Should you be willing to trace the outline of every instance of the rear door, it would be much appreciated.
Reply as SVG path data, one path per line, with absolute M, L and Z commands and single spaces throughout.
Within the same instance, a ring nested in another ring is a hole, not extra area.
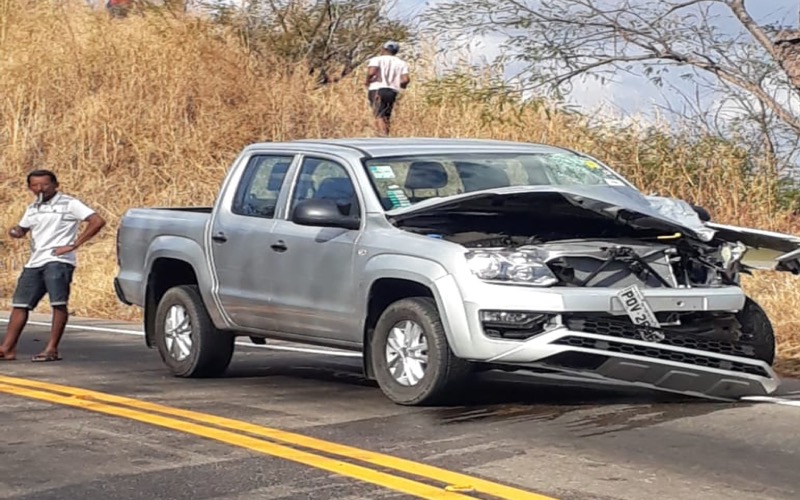
M 217 208 L 211 225 L 208 246 L 216 277 L 216 294 L 218 305 L 232 322 L 239 327 L 268 331 L 274 331 L 274 322 L 270 313 L 271 302 L 268 277 L 280 263 L 275 261 L 276 255 L 269 247 L 277 208 L 282 201 L 282 190 L 287 173 L 294 159 L 294 154 L 266 153 L 253 155 L 249 158 L 235 189 L 229 188 Z

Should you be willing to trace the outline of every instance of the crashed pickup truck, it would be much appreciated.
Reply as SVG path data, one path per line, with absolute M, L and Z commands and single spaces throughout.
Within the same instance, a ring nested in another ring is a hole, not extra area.
M 723 399 L 772 393 L 780 383 L 771 367 L 775 351 L 773 330 L 765 311 L 740 288 L 740 275 L 758 269 L 796 271 L 800 268 L 800 239 L 789 235 L 715 224 L 703 209 L 675 199 L 647 196 L 599 160 L 577 152 L 543 145 L 494 141 L 434 139 L 345 139 L 256 144 L 246 147 L 232 165 L 213 207 L 131 209 L 123 216 L 117 237 L 119 271 L 113 282 L 120 301 L 143 307 L 147 346 L 156 347 L 168 369 L 178 377 L 216 376 L 228 368 L 237 335 L 259 342 L 276 339 L 361 351 L 365 372 L 393 402 L 406 405 L 431 404 L 453 395 L 475 369 L 526 370 L 596 380 L 622 382 L 655 389 Z

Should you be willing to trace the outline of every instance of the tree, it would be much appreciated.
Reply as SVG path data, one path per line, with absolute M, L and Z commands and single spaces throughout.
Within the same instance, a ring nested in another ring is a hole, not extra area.
M 387 40 L 405 41 L 410 38 L 410 28 L 400 21 L 389 18 L 387 14 L 391 0 L 243 0 L 234 6 L 206 1 L 207 6 L 213 5 L 218 19 L 228 23 L 237 23 L 245 40 L 255 50 L 267 50 L 290 61 L 306 61 L 310 72 L 316 76 L 321 84 L 336 81 L 352 72 L 369 57 L 376 54 L 381 45 Z
M 455 26 L 463 27 L 458 36 L 501 34 L 507 37 L 503 47 L 524 68 L 520 77 L 530 89 L 554 91 L 562 95 L 578 77 L 612 78 L 622 72 L 632 72 L 646 76 L 656 85 L 673 85 L 677 76 L 705 91 L 705 100 L 693 91 L 685 94 L 707 121 L 726 132 L 757 137 L 758 149 L 788 164 L 794 160 L 800 135 L 800 118 L 793 108 L 800 100 L 800 33 L 785 26 L 758 24 L 742 0 L 452 0 L 434 9 L 432 27 L 438 31 Z M 721 107 L 728 113 L 725 120 L 720 119 Z M 713 96 L 716 106 L 710 103 L 709 95 Z

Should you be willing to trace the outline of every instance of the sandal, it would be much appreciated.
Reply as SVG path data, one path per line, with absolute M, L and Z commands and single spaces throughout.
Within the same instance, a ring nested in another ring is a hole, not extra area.
M 41 353 L 34 356 L 31 360 L 33 362 L 47 362 L 60 361 L 62 358 L 56 353 Z

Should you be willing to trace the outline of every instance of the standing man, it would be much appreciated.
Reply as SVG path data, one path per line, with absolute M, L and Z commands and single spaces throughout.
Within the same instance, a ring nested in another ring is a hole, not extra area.
M 34 170 L 27 175 L 27 186 L 37 199 L 27 209 L 19 224 L 9 229 L 8 233 L 11 238 L 22 238 L 31 231 L 31 255 L 19 277 L 12 301 L 12 310 L 5 338 L 0 348 L 0 360 L 16 360 L 16 346 L 21 333 L 28 320 L 29 311 L 35 308 L 46 292 L 48 294 L 52 311 L 51 334 L 49 342 L 43 351 L 32 358 L 34 362 L 59 361 L 58 346 L 68 320 L 68 302 L 73 273 L 76 263 L 75 250 L 93 237 L 106 224 L 105 220 L 76 198 L 58 192 L 59 185 L 55 174 L 48 170 Z M 84 221 L 88 222 L 85 230 L 78 236 L 79 225 Z
M 132 8 L 133 0 L 107 0 L 106 8 L 111 17 L 116 18 L 123 18 L 127 17 L 129 12 Z
M 366 81 L 366 86 L 368 90 L 368 98 L 374 114 L 378 131 L 384 136 L 389 134 L 391 115 L 399 92 L 410 84 L 408 64 L 396 55 L 399 51 L 399 43 L 392 41 L 388 41 L 383 46 L 379 56 L 374 57 L 369 60 Z

